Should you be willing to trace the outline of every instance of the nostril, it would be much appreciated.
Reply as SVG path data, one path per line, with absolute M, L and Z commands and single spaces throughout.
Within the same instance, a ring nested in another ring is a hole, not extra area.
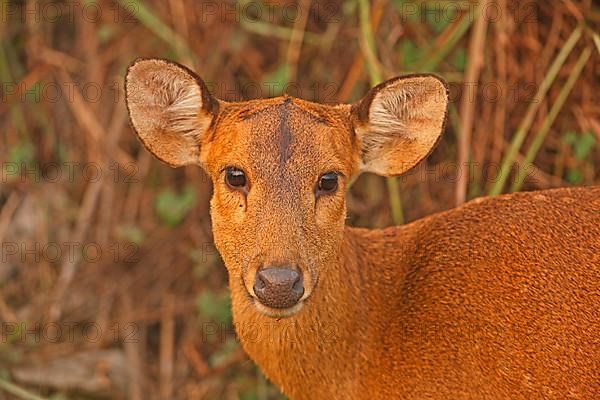
M 254 289 L 255 291 L 259 290 L 259 291 L 264 289 L 266 286 L 266 285 L 261 275 L 262 274 L 257 274 L 256 280 L 254 285 Z
M 293 284 L 292 289 L 297 295 L 298 293 L 300 298 L 304 293 L 304 289 L 302 276 L 298 276 L 298 277 Z
M 268 307 L 277 308 L 289 308 L 297 303 L 304 293 L 304 289 L 302 275 L 296 271 L 290 268 L 266 268 L 261 270 L 257 273 L 253 287 L 255 294 L 260 302 Z

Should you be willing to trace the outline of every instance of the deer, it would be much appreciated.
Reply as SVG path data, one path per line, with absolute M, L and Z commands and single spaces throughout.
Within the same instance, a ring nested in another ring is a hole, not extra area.
M 291 399 L 600 399 L 600 187 L 562 188 L 509 194 L 472 200 L 458 207 L 399 226 L 371 230 L 346 226 L 346 192 L 349 182 L 362 172 L 398 177 L 416 166 L 434 149 L 444 130 L 449 99 L 447 83 L 434 74 L 418 74 L 396 77 L 371 88 L 363 98 L 352 104 L 323 105 L 287 95 L 232 103 L 215 98 L 197 73 L 177 63 L 161 59 L 141 58 L 129 65 L 125 80 L 126 102 L 132 127 L 144 147 L 168 166 L 200 165 L 211 179 L 213 188 L 210 211 L 214 241 L 227 269 L 234 327 L 243 349 L 277 387 Z

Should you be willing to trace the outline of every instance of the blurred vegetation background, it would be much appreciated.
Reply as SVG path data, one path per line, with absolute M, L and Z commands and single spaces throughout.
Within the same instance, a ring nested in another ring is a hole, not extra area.
M 169 169 L 143 150 L 130 129 L 123 100 L 123 78 L 126 67 L 137 56 L 154 56 L 172 59 L 197 70 L 217 97 L 230 101 L 273 96 L 285 92 L 314 101 L 333 103 L 355 101 L 380 80 L 411 72 L 436 72 L 450 82 L 452 100 L 446 134 L 433 154 L 406 176 L 388 180 L 370 175 L 360 176 L 348 193 L 349 224 L 376 228 L 405 223 L 485 194 L 600 183 L 600 5 L 592 0 L 534 1 L 404 1 L 400 0 L 298 1 L 87 0 L 75 1 L 0 1 L 0 164 L 0 239 L 3 247 L 0 268 L 0 399 L 282 399 L 240 349 L 231 324 L 226 272 L 212 244 L 208 205 L 212 187 L 200 168 Z

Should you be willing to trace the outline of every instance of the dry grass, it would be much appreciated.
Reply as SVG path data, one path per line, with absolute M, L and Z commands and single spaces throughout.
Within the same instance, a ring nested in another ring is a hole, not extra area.
M 348 196 L 350 224 L 382 228 L 403 217 L 407 222 L 485 194 L 573 185 L 591 185 L 600 183 L 600 10 L 591 0 L 539 1 L 491 0 L 480 5 L 445 1 L 299 1 L 299 15 L 293 3 L 288 1 L 223 3 L 186 0 L 69 2 L 1 0 L 0 53 L 0 162 L 3 170 L 0 191 L 0 235 L 3 259 L 0 265 L 0 399 L 64 399 L 119 398 L 142 399 L 274 399 L 281 398 L 240 350 L 231 327 L 225 270 L 211 242 L 208 202 L 211 190 L 207 177 L 198 169 L 170 170 L 143 151 L 128 126 L 122 90 L 125 67 L 139 55 L 174 59 L 195 68 L 221 99 L 232 100 L 271 96 L 286 91 L 311 100 L 334 103 L 356 100 L 376 81 L 412 71 L 434 71 L 450 81 L 453 102 L 447 131 L 437 151 L 414 171 L 390 184 L 375 175 L 358 178 Z

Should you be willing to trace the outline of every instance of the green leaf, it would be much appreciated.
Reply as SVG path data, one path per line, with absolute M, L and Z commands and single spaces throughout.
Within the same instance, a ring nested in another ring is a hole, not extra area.
M 404 21 L 417 22 L 419 24 L 422 13 L 422 5 L 415 2 L 411 0 L 393 0 L 392 2 L 393 6 L 398 13 L 402 17 Z M 357 3 L 353 1 L 351 2 L 345 2 L 345 4 L 352 3 Z
M 250 391 L 246 391 L 241 393 L 239 399 L 242 400 L 258 400 L 256 393 Z
M 574 169 L 570 169 L 567 173 L 567 177 L 566 177 L 569 182 L 573 184 L 580 184 L 583 178 L 583 175 L 581 171 Z
M 467 55 L 466 51 L 464 47 L 459 47 L 456 51 L 454 55 L 454 59 L 453 62 L 458 71 L 464 72 L 464 71 L 466 67 L 467 59 Z
M 570 145 L 573 145 L 577 140 L 577 134 L 574 132 L 570 131 L 563 134 L 561 141 L 562 139 L 563 143 Z
M 177 193 L 171 190 L 164 190 L 158 194 L 155 200 L 155 208 L 158 215 L 162 222 L 171 227 L 177 226 L 194 206 L 197 198 L 195 189 L 191 186 L 187 186 L 182 193 Z
M 287 86 L 289 77 L 289 66 L 283 62 L 275 71 L 267 75 L 263 81 L 263 87 L 267 90 L 266 97 L 271 97 L 281 95 L 284 91 Z
M 11 147 L 9 151 L 9 162 L 15 163 L 19 165 L 23 163 L 30 166 L 33 162 L 35 157 L 35 148 L 31 142 L 23 141 Z
M 427 23 L 433 30 L 436 34 L 440 34 L 449 24 L 457 18 L 456 11 L 457 13 L 457 7 L 445 7 L 441 8 L 437 3 L 428 9 L 426 4 L 421 6 L 426 8 L 423 10 L 419 10 L 420 12 L 425 14 L 425 19 Z
M 596 143 L 596 139 L 594 135 L 590 132 L 586 132 L 580 135 L 574 132 L 570 131 L 563 134 L 561 139 L 563 143 L 571 146 L 574 153 L 575 158 L 579 161 L 585 160 L 589 155 L 593 149 Z
M 416 62 L 420 57 L 421 53 L 416 45 L 410 40 L 406 39 L 401 42 L 400 48 L 400 52 L 402 56 L 403 62 L 406 69 L 410 69 Z
M 117 228 L 117 236 L 120 238 L 138 245 L 142 244 L 145 238 L 144 232 L 139 226 L 133 225 L 122 225 Z
M 112 38 L 114 37 L 117 32 L 113 25 L 103 24 L 97 30 L 97 35 L 99 40 L 101 44 L 105 44 L 109 43 Z
M 22 141 L 11 147 L 8 152 L 8 162 L 2 164 L 2 174 L 7 182 L 11 182 L 24 176 L 36 177 L 39 178 L 38 174 L 38 170 L 34 163 L 35 159 L 35 147 L 30 142 Z
M 574 154 L 576 158 L 581 161 L 587 158 L 593 149 L 595 144 L 596 140 L 594 136 L 591 132 L 587 132 L 577 138 L 579 139 L 574 143 Z
M 229 337 L 225 341 L 221 347 L 210 356 L 209 363 L 211 367 L 215 368 L 222 364 L 229 359 L 229 358 L 234 352 L 238 350 L 239 344 L 237 340 L 233 338 Z
M 203 316 L 216 322 L 225 324 L 231 322 L 231 312 L 230 297 L 228 292 L 216 293 L 209 290 L 205 290 L 199 295 L 196 303 L 198 312 Z

